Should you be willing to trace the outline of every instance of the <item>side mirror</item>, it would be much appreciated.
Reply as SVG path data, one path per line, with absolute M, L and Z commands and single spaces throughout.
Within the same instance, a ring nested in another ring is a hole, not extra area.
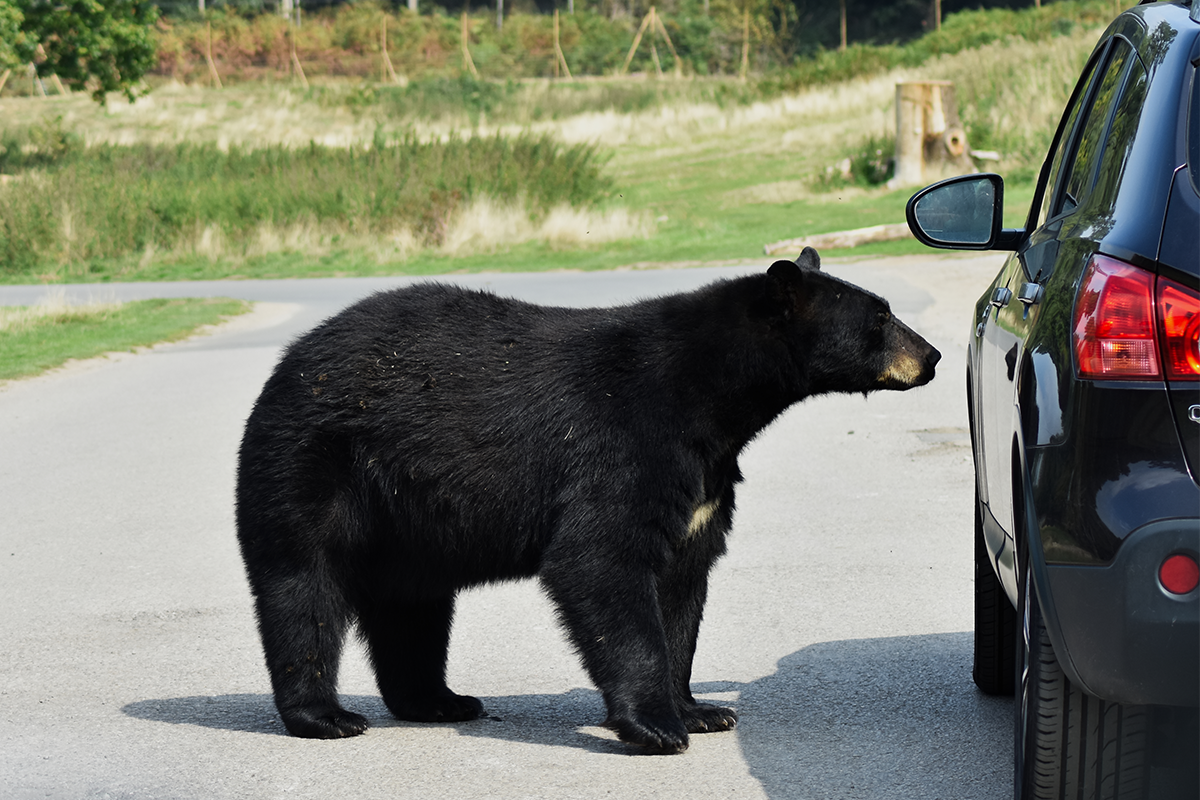
M 999 175 L 987 173 L 952 178 L 929 186 L 912 196 L 906 207 L 907 222 L 916 239 L 927 246 L 944 249 L 983 250 L 1015 250 L 1024 237 L 1024 230 L 1002 229 L 1003 207 L 1003 180 Z

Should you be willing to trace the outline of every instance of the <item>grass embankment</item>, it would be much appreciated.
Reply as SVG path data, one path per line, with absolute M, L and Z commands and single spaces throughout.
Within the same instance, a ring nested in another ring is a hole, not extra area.
M 0 281 L 111 280 L 332 274 L 429 273 L 489 269 L 602 268 L 641 263 L 760 259 L 766 242 L 901 220 L 910 189 L 888 192 L 859 169 L 846 176 L 834 164 L 885 161 L 892 144 L 894 82 L 903 79 L 955 80 L 961 115 L 973 148 L 1000 151 L 1003 162 L 983 165 L 1009 177 L 1007 225 L 1021 224 L 1034 175 L 1080 66 L 1095 41 L 1096 30 L 1063 23 L 1050 38 L 1025 24 L 1046 10 L 1020 12 L 966 12 L 946 20 L 957 44 L 930 46 L 920 66 L 892 68 L 864 57 L 851 80 L 773 96 L 767 82 L 671 81 L 489 83 L 463 79 L 412 83 L 406 88 L 334 82 L 305 91 L 282 85 L 244 84 L 220 92 L 197 87 L 165 86 L 134 106 L 114 101 L 103 111 L 81 97 L 0 100 L 7 141 L 0 171 L 17 175 L 0 192 Z M 862 247 L 856 253 L 921 252 L 914 243 Z M 1082 17 L 1097 5 L 1090 1 L 1047 6 Z M 989 43 L 951 53 L 973 36 Z M 950 24 L 964 16 L 974 25 Z
M 165 299 L 115 303 L 96 302 L 73 305 L 53 295 L 39 305 L 27 307 L 0 307 L 0 381 L 34 375 L 58 366 L 73 358 L 83 359 L 114 351 L 124 351 L 161 342 L 183 339 L 195 333 L 201 326 L 214 324 L 249 310 L 250 305 L 242 301 L 222 298 L 208 299 Z

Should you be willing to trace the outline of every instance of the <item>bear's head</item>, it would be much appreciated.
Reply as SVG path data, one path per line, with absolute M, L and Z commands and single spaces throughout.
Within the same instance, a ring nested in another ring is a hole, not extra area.
M 893 315 L 887 301 L 876 295 L 821 271 L 819 255 L 807 246 L 796 261 L 777 260 L 767 271 L 770 291 L 783 320 L 780 330 L 806 379 L 806 395 L 833 392 L 868 392 L 878 390 L 904 390 L 925 384 L 932 380 L 941 354 L 923 338 Z

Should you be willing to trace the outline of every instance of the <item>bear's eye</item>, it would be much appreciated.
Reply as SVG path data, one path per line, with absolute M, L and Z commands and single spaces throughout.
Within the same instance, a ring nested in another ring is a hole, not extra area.
M 881 327 L 890 322 L 892 317 L 890 311 L 886 310 L 881 310 L 877 316 L 877 324 Z

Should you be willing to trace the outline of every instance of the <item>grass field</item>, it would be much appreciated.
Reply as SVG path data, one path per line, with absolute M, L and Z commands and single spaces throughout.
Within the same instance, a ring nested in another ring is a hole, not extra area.
M 975 148 L 1000 151 L 1003 160 L 984 165 L 1008 178 L 1006 225 L 1020 225 L 1031 194 L 1030 184 L 1079 69 L 1098 33 L 1078 26 L 1060 35 L 1034 41 L 1012 36 L 906 67 L 764 99 L 753 87 L 726 79 L 487 83 L 456 80 L 398 89 L 332 79 L 306 90 L 283 83 L 244 83 L 221 90 L 166 84 L 132 105 L 114 97 L 104 109 L 82 96 L 0 99 L 1 172 L 15 176 L 0 186 L 0 251 L 10 253 L 0 272 L 3 282 L 269 277 L 494 270 L 596 269 L 649 264 L 762 260 L 765 243 L 807 235 L 901 221 L 911 188 L 892 191 L 840 176 L 834 165 L 892 148 L 894 85 L 901 80 L 946 79 L 956 82 L 962 118 Z M 488 162 L 485 143 L 524 140 L 543 155 L 522 161 L 525 184 L 516 188 L 496 176 L 515 151 Z M 413 169 L 404 148 L 442 152 L 431 159 L 476 170 Z M 860 247 L 862 254 L 921 252 L 913 241 Z M 398 200 L 397 186 L 418 174 L 426 183 Z
M 44 302 L 28 307 L 0 307 L 0 381 L 35 375 L 61 365 L 69 359 L 83 359 L 114 351 L 125 351 L 161 342 L 186 338 L 203 326 L 214 324 L 249 310 L 250 305 L 242 301 L 222 298 L 200 299 L 150 300 L 121 303 L 96 302 L 74 305 L 51 293 Z

